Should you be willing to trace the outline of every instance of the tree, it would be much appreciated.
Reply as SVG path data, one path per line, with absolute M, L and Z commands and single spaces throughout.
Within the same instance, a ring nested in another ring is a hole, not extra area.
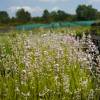
M 26 11 L 22 8 L 23 9 L 19 9 L 16 13 L 16 19 L 21 22 L 29 22 L 31 19 L 31 14 L 27 11 Z
M 56 11 L 52 11 L 50 14 L 51 21 L 56 22 L 58 19 L 58 15 Z
M 79 20 L 95 20 L 97 17 L 97 10 L 90 5 L 86 6 L 87 5 L 79 5 L 76 10 L 77 18 Z
M 60 21 L 64 21 L 66 19 L 67 15 L 64 11 L 60 10 L 57 11 L 57 17 L 58 15 L 57 20 Z
M 46 8 L 43 12 L 43 16 L 42 14 L 43 19 L 47 22 L 50 22 L 49 17 L 50 19 L 50 14 L 48 10 Z
M 8 13 L 5 11 L 0 11 L 0 23 L 8 23 L 10 19 Z
M 46 8 L 43 12 L 43 18 L 48 18 L 50 14 L 48 10 Z

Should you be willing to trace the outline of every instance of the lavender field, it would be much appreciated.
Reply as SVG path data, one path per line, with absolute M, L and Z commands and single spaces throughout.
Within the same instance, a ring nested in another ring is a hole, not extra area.
M 83 31 L 83 35 L 81 39 L 75 37 L 75 31 L 70 31 L 72 30 L 58 32 L 53 30 L 51 31 L 47 31 L 41 30 L 43 31 L 38 32 L 38 34 L 33 34 L 36 33 L 31 31 L 29 32 L 12 32 L 8 34 L 10 35 L 4 36 L 0 36 L 0 100 L 100 100 L 100 57 L 98 49 L 94 44 L 91 39 L 91 35 L 85 36 Z

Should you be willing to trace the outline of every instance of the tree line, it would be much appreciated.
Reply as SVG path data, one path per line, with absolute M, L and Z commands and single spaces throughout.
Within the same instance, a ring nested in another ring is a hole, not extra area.
M 8 11 L 0 11 L 0 24 L 10 24 L 14 25 L 26 23 L 49 23 L 53 22 L 66 21 L 79 21 L 94 20 L 100 20 L 100 12 L 96 9 L 91 6 L 93 5 L 79 5 L 76 9 L 76 14 L 72 14 L 66 13 L 66 12 L 62 10 L 54 11 L 49 12 L 47 9 L 44 10 L 42 16 L 38 17 L 32 17 L 30 13 L 30 12 L 24 10 L 23 8 L 18 10 L 16 13 L 15 17 L 10 18 L 8 13 L 6 12 Z

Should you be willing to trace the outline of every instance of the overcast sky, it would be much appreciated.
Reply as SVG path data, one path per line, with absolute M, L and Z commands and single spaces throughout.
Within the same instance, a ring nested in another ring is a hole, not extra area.
M 95 8 L 99 10 L 100 12 L 100 0 L 0 0 L 0 10 L 4 10 L 8 11 L 11 16 L 14 16 L 16 11 L 17 10 L 21 8 L 23 8 L 28 11 L 33 15 L 31 16 L 40 16 L 42 13 L 44 9 L 48 9 L 49 11 L 56 10 L 60 9 L 72 14 L 76 13 L 75 12 L 76 7 L 80 4 L 88 4 L 86 5 L 90 4 Z

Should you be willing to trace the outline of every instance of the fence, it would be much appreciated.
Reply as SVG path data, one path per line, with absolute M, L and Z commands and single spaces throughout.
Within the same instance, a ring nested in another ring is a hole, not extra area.
M 71 27 L 84 26 L 91 26 L 91 24 L 92 24 L 96 21 L 78 21 L 74 22 L 56 22 L 48 24 L 32 24 L 22 25 L 16 26 L 16 29 L 19 30 L 30 30 L 36 28 L 54 28 L 67 27 Z

